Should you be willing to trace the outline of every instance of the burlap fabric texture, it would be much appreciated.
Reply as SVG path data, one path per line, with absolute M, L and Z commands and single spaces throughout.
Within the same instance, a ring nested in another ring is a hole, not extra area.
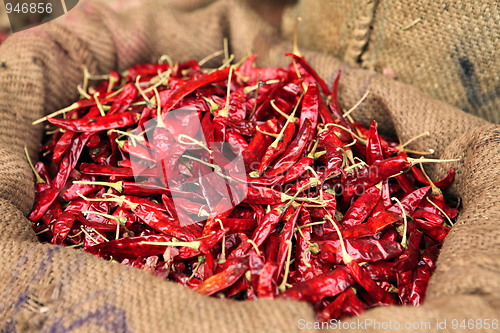
M 299 319 L 313 323 L 313 311 L 306 303 L 278 300 L 262 300 L 250 302 L 235 302 L 203 297 L 179 285 L 163 281 L 145 272 L 96 258 L 81 251 L 38 243 L 26 218 L 33 204 L 33 177 L 23 154 L 23 146 L 27 145 L 34 160 L 44 125 L 31 126 L 31 122 L 45 114 L 70 104 L 78 96 L 75 88 L 82 80 L 81 66 L 85 64 L 94 73 L 103 73 L 113 69 L 122 70 L 135 63 L 155 60 L 164 53 L 177 60 L 199 59 L 221 48 L 223 36 L 229 37 L 232 51 L 238 59 L 246 55 L 251 47 L 259 56 L 260 65 L 285 65 L 289 61 L 283 55 L 292 45 L 277 38 L 275 30 L 239 2 L 227 0 L 204 5 L 195 10 L 169 9 L 154 2 L 133 1 L 112 3 L 113 10 L 102 4 L 89 2 L 74 9 L 62 20 L 17 34 L 7 40 L 0 49 L 0 331 L 13 332 L 299 332 Z M 413 149 L 435 148 L 435 157 L 462 157 L 462 161 L 451 164 L 457 170 L 457 179 L 449 194 L 462 198 L 463 211 L 444 244 L 436 272 L 430 282 L 425 304 L 420 307 L 393 307 L 370 310 L 352 321 L 369 319 L 385 322 L 430 322 L 430 332 L 437 332 L 436 321 L 447 321 L 447 331 L 451 331 L 452 319 L 497 319 L 500 307 L 500 197 L 500 127 L 432 98 L 416 89 L 367 70 L 355 69 L 324 53 L 303 52 L 324 79 L 331 83 L 338 70 L 342 69 L 340 93 L 342 107 L 349 108 L 369 89 L 370 96 L 352 116 L 368 124 L 374 117 L 384 132 L 396 134 L 404 141 L 424 131 L 429 131 L 432 135 L 415 143 Z M 440 165 L 431 172 L 434 177 L 442 176 L 449 165 Z M 367 332 L 360 327 L 352 332 Z
M 427 0 L 415 1 L 393 0 L 300 0 L 286 11 L 283 21 L 283 33 L 291 39 L 296 16 L 300 16 L 304 19 L 299 27 L 299 39 L 304 47 L 332 54 L 350 64 L 360 63 L 362 67 L 382 73 L 386 69 L 390 69 L 400 81 L 413 85 L 435 98 L 449 103 L 472 114 L 478 115 L 495 123 L 500 123 L 500 104 L 499 59 L 497 55 L 500 46 L 499 31 L 500 8 L 495 1 L 481 0 L 463 1 Z

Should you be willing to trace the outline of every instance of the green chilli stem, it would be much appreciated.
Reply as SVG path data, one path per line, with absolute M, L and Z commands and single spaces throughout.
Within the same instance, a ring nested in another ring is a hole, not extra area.
M 280 292 L 284 292 L 286 289 L 286 283 L 288 278 L 289 272 L 292 249 L 292 244 L 290 240 L 286 240 L 285 242 L 288 246 L 287 252 L 288 250 L 285 266 L 285 271 L 284 273 L 282 282 L 278 288 Z
M 335 229 L 338 235 L 340 242 L 342 250 L 343 256 L 343 261 L 346 266 L 349 262 L 353 261 L 353 258 L 347 253 L 342 235 L 341 231 L 340 230 L 335 222 L 330 215 L 326 215 L 325 217 L 331 222 Z
M 350 130 L 345 127 L 341 125 L 332 123 L 328 123 L 325 127 L 325 129 L 330 126 L 336 127 L 344 130 L 351 134 L 351 135 L 363 144 L 366 145 L 367 143 L 367 141 L 363 139 L 359 136 Z
M 45 184 L 46 183 L 36 171 L 34 165 L 33 165 L 28 153 L 27 148 L 28 147 L 24 146 L 24 150 L 29 164 L 36 178 L 36 184 L 41 184 L 41 183 Z
M 404 221 L 404 226 L 401 244 L 405 249 L 408 247 L 407 242 L 407 235 L 406 237 L 407 231 L 407 220 L 406 213 L 402 204 L 397 198 L 393 197 L 390 199 L 397 202 L 397 203 L 400 207 L 401 208 Z
M 151 245 L 164 246 L 175 246 L 173 247 L 180 246 L 187 247 L 192 249 L 196 251 L 199 251 L 199 247 L 201 243 L 200 241 L 184 242 L 179 241 L 175 242 L 152 242 L 142 241 L 141 244 Z

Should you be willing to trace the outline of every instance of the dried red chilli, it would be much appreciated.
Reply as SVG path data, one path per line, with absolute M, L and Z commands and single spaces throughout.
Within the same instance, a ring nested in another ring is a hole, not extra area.
M 450 187 L 454 177 L 453 168 L 443 180 L 432 183 L 408 156 L 399 150 L 397 141 L 380 137 L 375 121 L 367 129 L 343 116 L 337 98 L 339 75 L 334 82 L 332 92 L 302 56 L 289 54 L 296 63 L 286 68 L 260 68 L 252 66 L 256 56 L 250 57 L 239 66 L 203 71 L 194 59 L 175 66 L 164 64 L 139 64 L 130 68 L 127 75 L 113 72 L 95 88 L 102 96 L 79 101 L 57 113 L 70 112 L 63 118 L 49 117 L 49 123 L 60 130 L 51 132 L 43 149 L 46 155 L 33 169 L 37 174 L 35 207 L 30 217 L 41 241 L 79 248 L 95 255 L 135 267 L 146 267 L 160 278 L 178 282 L 202 294 L 235 299 L 283 298 L 307 301 L 317 309 L 317 320 L 325 321 L 356 315 L 378 304 L 421 304 L 442 243 L 458 213 L 435 189 Z

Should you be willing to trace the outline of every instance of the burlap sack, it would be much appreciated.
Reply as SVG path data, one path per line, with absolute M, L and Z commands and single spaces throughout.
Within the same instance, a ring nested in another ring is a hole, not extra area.
M 230 38 L 232 52 L 240 59 L 253 45 L 262 65 L 284 65 L 289 61 L 282 56 L 292 46 L 277 38 L 274 30 L 239 2 L 226 0 L 188 11 L 168 9 L 154 2 L 139 1 L 126 2 L 127 8 L 119 10 L 118 2 L 112 4 L 114 11 L 99 3 L 88 3 L 73 10 L 62 20 L 17 34 L 7 40 L 0 48 L 0 329 L 6 332 L 285 332 L 301 331 L 300 323 L 313 323 L 313 311 L 306 303 L 277 300 L 262 300 L 250 302 L 235 302 L 203 297 L 179 285 L 161 280 L 143 271 L 99 259 L 81 251 L 38 243 L 26 218 L 33 204 L 33 177 L 21 151 L 26 144 L 34 160 L 44 125 L 30 126 L 31 122 L 45 114 L 67 105 L 77 97 L 76 85 L 82 81 L 81 65 L 85 64 L 95 73 L 103 73 L 113 68 L 122 70 L 134 63 L 153 60 L 165 53 L 178 60 L 199 59 L 221 48 L 224 35 Z M 445 242 L 435 273 L 430 282 L 425 304 L 420 307 L 393 307 L 372 309 L 353 321 L 369 319 L 382 323 L 430 323 L 429 332 L 438 332 L 437 322 L 447 322 L 446 331 L 452 331 L 452 321 L 496 319 L 500 308 L 500 238 L 499 213 L 500 127 L 431 98 L 418 90 L 370 71 L 353 69 L 334 58 L 320 53 L 303 52 L 323 77 L 331 82 L 339 68 L 343 70 L 340 93 L 342 106 L 349 109 L 369 88 L 371 94 L 353 116 L 367 124 L 375 117 L 384 131 L 398 135 L 403 141 L 427 130 L 432 135 L 415 143 L 413 149 L 435 148 L 437 157 L 462 157 L 462 161 L 452 164 L 457 172 L 457 180 L 450 193 L 463 199 L 463 211 Z M 441 165 L 432 172 L 435 177 L 442 176 L 448 165 Z M 367 327 L 357 327 L 353 332 L 365 332 Z M 368 331 L 388 331 L 382 328 Z
M 359 62 L 362 67 L 375 70 L 381 73 L 386 69 L 393 69 L 398 80 L 417 87 L 431 96 L 495 123 L 500 123 L 500 85 L 499 78 L 500 70 L 498 52 L 500 41 L 498 37 L 500 9 L 495 1 L 480 0 L 466 1 L 439 1 L 429 0 L 413 1 L 391 0 L 300 0 L 298 4 L 288 9 L 283 20 L 283 29 L 286 36 L 291 39 L 295 18 L 299 15 L 304 19 L 299 28 L 299 41 L 306 47 L 317 50 L 327 52 L 351 64 Z

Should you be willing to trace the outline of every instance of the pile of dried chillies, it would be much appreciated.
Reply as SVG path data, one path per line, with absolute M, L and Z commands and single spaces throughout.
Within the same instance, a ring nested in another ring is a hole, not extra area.
M 307 301 L 315 308 L 318 322 L 355 315 L 375 305 L 421 304 L 442 243 L 459 212 L 446 203 L 440 190 L 450 186 L 455 175 L 452 168 L 445 179 L 434 182 L 426 175 L 420 160 L 409 158 L 403 144 L 379 136 L 375 122 L 367 129 L 342 113 L 337 101 L 338 76 L 331 91 L 301 55 L 289 54 L 293 60 L 288 68 L 259 68 L 254 65 L 255 56 L 248 57 L 238 65 L 229 66 L 229 58 L 220 69 L 204 69 L 195 61 L 135 65 L 124 72 L 95 77 L 86 72 L 79 101 L 43 120 L 48 120 L 46 143 L 40 150 L 42 160 L 34 166 L 36 181 L 36 203 L 30 216 L 35 231 L 41 241 L 80 249 L 103 258 L 148 271 L 164 279 L 178 282 L 202 294 L 234 299 L 281 298 Z M 222 175 L 213 157 L 218 154 L 228 167 L 230 156 L 243 158 L 244 169 Z M 237 189 L 245 187 L 245 194 L 235 207 L 224 193 L 228 184 Z M 176 109 L 185 110 L 179 126 L 168 123 L 165 117 Z M 134 175 L 132 157 L 139 160 L 144 169 L 139 178 Z M 146 123 L 155 123 L 148 137 L 140 136 Z M 219 142 L 226 142 L 229 149 L 220 147 Z M 189 125 L 200 122 L 201 128 Z

